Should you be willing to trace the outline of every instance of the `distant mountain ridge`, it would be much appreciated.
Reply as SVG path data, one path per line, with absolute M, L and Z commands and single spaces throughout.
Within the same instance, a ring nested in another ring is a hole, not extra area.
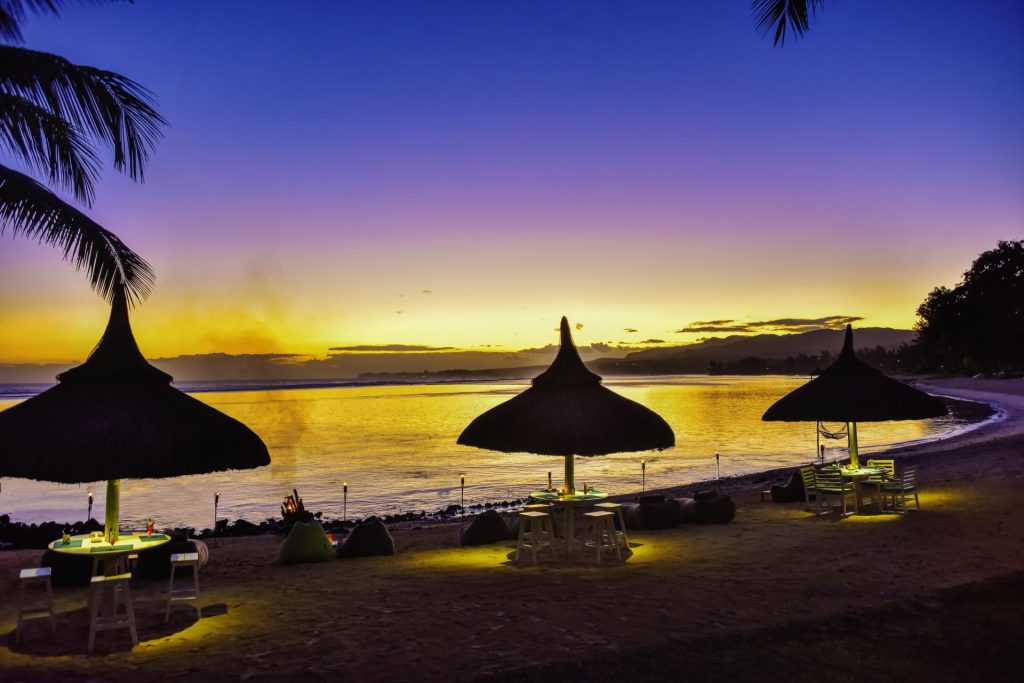
M 733 335 L 722 338 L 712 338 L 695 344 L 642 350 L 630 353 L 621 359 L 605 358 L 588 363 L 596 371 L 610 374 L 663 373 L 698 373 L 707 371 L 710 361 L 727 362 L 753 357 L 771 360 L 803 355 L 817 356 L 826 350 L 834 358 L 841 350 L 845 331 L 823 329 L 794 334 L 762 334 L 750 336 Z M 914 331 L 889 328 L 868 327 L 854 330 L 854 345 L 857 350 L 881 346 L 888 350 L 913 341 L 917 335 Z

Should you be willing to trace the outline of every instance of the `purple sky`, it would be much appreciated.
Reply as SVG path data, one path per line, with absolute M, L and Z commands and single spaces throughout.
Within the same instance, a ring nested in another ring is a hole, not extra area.
M 133 5 L 71 6 L 62 19 L 34 19 L 26 27 L 27 46 L 126 74 L 153 90 L 170 127 L 139 186 L 109 171 L 90 213 L 151 261 L 158 273 L 157 289 L 133 317 L 146 355 L 264 352 L 326 353 L 328 347 L 369 344 L 425 344 L 466 349 L 544 346 L 562 314 L 585 326 L 576 333 L 579 344 L 656 338 L 682 344 L 700 335 L 674 332 L 696 321 L 862 316 L 862 325 L 912 326 L 915 308 L 933 286 L 954 283 L 978 253 L 1024 232 L 1024 3 L 860 0 L 827 5 L 804 39 L 779 50 L 755 33 L 746 0 L 714 2 L 294 2 L 207 3 L 142 0 Z M 84 358 L 102 331 L 106 307 L 55 250 L 5 236 L 0 249 L 0 362 L 63 361 Z

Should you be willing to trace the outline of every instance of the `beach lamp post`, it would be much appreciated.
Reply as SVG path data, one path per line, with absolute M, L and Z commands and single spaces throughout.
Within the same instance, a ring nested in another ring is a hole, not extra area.
M 215 492 L 214 505 L 213 527 L 212 527 L 214 539 L 214 543 L 216 543 L 217 521 L 218 516 L 219 496 L 219 491 Z
M 343 522 L 347 520 L 347 501 L 348 487 L 347 482 L 343 482 Z
M 641 458 L 642 482 L 642 493 L 645 492 L 646 465 L 646 462 L 644 458 Z
M 465 485 L 465 475 L 463 472 L 460 476 L 461 502 L 461 515 L 465 517 L 465 499 L 464 495 Z
M 93 498 L 93 492 L 90 490 L 88 493 L 88 502 L 86 522 L 88 522 L 92 518 Z
M 762 416 L 762 421 L 786 421 L 843 422 L 847 424 L 851 467 L 859 467 L 857 423 L 897 420 L 923 419 L 948 415 L 948 408 L 941 400 L 897 380 L 887 377 L 879 370 L 868 365 L 855 356 L 851 326 L 847 325 L 843 347 L 836 361 L 816 377 L 775 402 Z
M 715 455 L 717 474 L 717 480 L 721 480 L 720 457 L 719 451 L 716 451 Z

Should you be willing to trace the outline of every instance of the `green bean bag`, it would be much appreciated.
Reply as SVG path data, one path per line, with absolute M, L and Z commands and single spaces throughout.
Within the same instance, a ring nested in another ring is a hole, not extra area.
M 280 548 L 279 559 L 282 564 L 289 564 L 319 562 L 329 561 L 334 555 L 333 549 L 321 524 L 315 520 L 308 522 L 295 522 L 290 532 Z

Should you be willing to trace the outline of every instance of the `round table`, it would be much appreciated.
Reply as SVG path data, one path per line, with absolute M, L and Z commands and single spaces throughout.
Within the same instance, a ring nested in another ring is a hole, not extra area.
M 565 548 L 567 555 L 573 555 L 574 525 L 574 509 L 577 504 L 586 503 L 591 503 L 607 498 L 609 493 L 590 488 L 588 493 L 577 492 L 572 494 L 561 494 L 556 490 L 533 491 L 529 497 L 534 500 L 555 504 L 561 504 L 564 508 L 564 524 Z
M 128 554 L 146 551 L 164 544 L 171 540 L 169 535 L 155 533 L 149 536 L 143 532 L 129 532 L 120 536 L 115 544 L 111 544 L 102 538 L 93 543 L 90 533 L 70 537 L 70 543 L 64 544 L 61 538 L 52 542 L 47 546 L 51 551 L 72 555 L 85 555 L 93 558 L 93 574 L 96 573 L 97 563 L 102 560 L 104 567 L 104 576 L 117 574 L 120 563 Z
M 854 468 L 849 466 L 839 465 L 830 465 L 823 469 L 830 469 L 839 472 L 842 478 L 851 480 L 854 484 L 855 500 L 855 512 L 860 515 L 861 500 L 862 494 L 860 482 L 865 478 L 882 475 L 884 471 L 879 468 L 862 466 Z M 881 512 L 881 501 L 879 500 L 878 505 Z M 873 496 L 871 502 L 875 502 Z

